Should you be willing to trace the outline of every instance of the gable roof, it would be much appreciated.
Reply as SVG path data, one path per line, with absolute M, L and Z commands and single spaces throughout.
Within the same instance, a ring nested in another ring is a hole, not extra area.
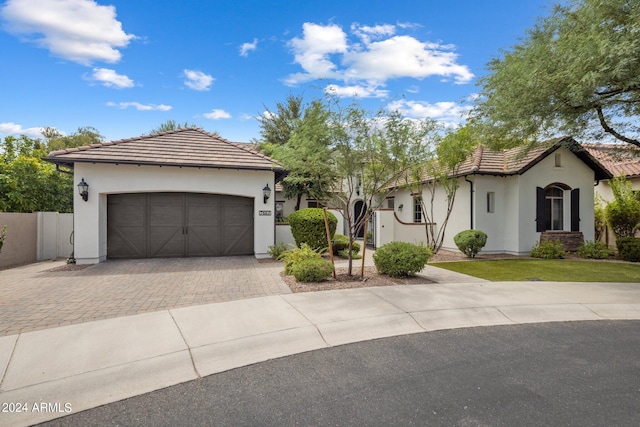
M 626 144 L 583 144 L 585 149 L 615 176 L 623 175 L 629 178 L 633 178 L 640 177 L 640 149 Z
M 499 151 L 482 146 L 478 146 L 470 157 L 462 163 L 457 171 L 450 174 L 450 178 L 474 175 L 507 176 L 523 174 L 558 149 L 562 147 L 569 149 L 583 162 L 594 171 L 596 180 L 610 179 L 612 175 L 605 167 L 580 144 L 570 137 L 562 137 L 540 143 L 533 148 L 521 147 Z M 424 182 L 432 181 L 434 177 L 428 174 L 423 177 Z M 392 187 L 405 186 L 396 182 Z
M 269 157 L 251 149 L 240 143 L 234 143 L 198 128 L 185 128 L 171 131 L 74 148 L 65 149 L 51 152 L 44 160 L 60 165 L 71 167 L 76 163 L 93 163 L 147 165 L 207 168 L 261 170 L 272 170 L 280 173 L 284 171 L 281 165 Z
M 528 151 L 526 147 L 521 147 L 500 151 L 491 150 L 481 146 L 476 149 L 473 155 L 462 164 L 456 176 L 461 176 L 473 174 L 502 176 L 515 175 L 521 175 L 558 149 L 563 147 L 568 149 L 595 172 L 595 178 L 599 180 L 611 178 L 610 172 L 580 144 L 570 137 L 561 137 L 541 143 Z

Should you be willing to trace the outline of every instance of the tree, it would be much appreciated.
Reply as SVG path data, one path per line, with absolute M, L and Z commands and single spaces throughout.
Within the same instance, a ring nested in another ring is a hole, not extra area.
M 96 128 L 89 126 L 79 127 L 76 132 L 66 136 L 60 133 L 57 129 L 49 127 L 44 128 L 42 131 L 46 146 L 48 152 L 69 148 L 84 146 L 88 146 L 94 144 L 98 144 L 105 141 L 105 139 Z
M 623 176 L 619 176 L 609 181 L 614 198 L 605 208 L 605 214 L 607 222 L 617 238 L 634 237 L 637 224 L 640 223 L 640 202 L 637 194 L 633 191 L 631 183 Z
M 0 155 L 0 211 L 7 212 L 23 212 L 46 211 L 71 212 L 73 207 L 73 182 L 72 175 L 58 172 L 53 164 L 42 161 L 42 157 L 46 155 L 48 148 L 44 141 L 23 136 L 17 137 L 7 136 L 2 143 L 2 151 Z
M 304 111 L 303 98 L 300 96 L 289 95 L 284 103 L 277 103 L 275 113 L 266 107 L 266 112 L 257 118 L 260 125 L 260 130 L 261 140 L 258 144 L 260 150 L 270 156 L 270 151 L 277 146 L 284 146 L 289 140 L 293 131 L 302 118 Z
M 482 124 L 484 141 L 495 148 L 504 148 L 547 139 L 562 134 L 588 138 L 603 138 L 608 135 L 626 143 L 640 147 L 638 119 L 640 115 L 640 3 L 636 0 L 569 0 L 567 5 L 554 7 L 550 16 L 542 19 L 531 29 L 523 40 L 500 58 L 493 59 L 488 65 L 489 73 L 478 81 L 482 88 L 472 116 L 478 123 Z
M 330 113 L 324 104 L 319 100 L 315 100 L 308 104 L 303 103 L 302 97 L 289 95 L 285 103 L 277 103 L 276 113 L 269 111 L 258 119 L 260 123 L 262 141 L 258 143 L 258 149 L 281 163 L 289 173 L 282 182 L 284 197 L 297 199 L 295 209 L 299 210 L 302 197 L 306 195 L 313 198 L 320 199 L 324 198 L 331 183 L 336 178 L 331 161 L 331 143 Z
M 434 254 L 440 250 L 443 244 L 448 221 L 453 210 L 460 179 L 458 175 L 460 167 L 465 160 L 470 156 L 477 143 L 470 126 L 466 126 L 450 132 L 444 138 L 435 141 L 431 155 L 423 156 L 426 160 L 413 163 L 406 184 L 414 194 L 420 195 L 415 199 L 419 202 L 426 229 L 427 245 Z M 442 206 L 441 202 L 437 199 L 441 192 L 444 196 L 446 204 L 443 217 L 436 219 L 436 208 Z
M 150 130 L 149 134 L 152 134 L 165 132 L 172 131 L 180 129 L 193 128 L 199 127 L 195 124 L 191 124 L 185 121 L 185 124 L 180 124 L 175 121 L 170 119 L 165 122 L 161 124 L 157 127 Z M 217 132 L 211 132 L 217 135 Z
M 434 137 L 437 127 L 434 121 L 427 119 L 416 121 L 407 119 L 397 112 L 380 111 L 373 117 L 355 104 L 342 110 L 337 104 L 332 116 L 334 157 L 333 157 L 337 178 L 331 191 L 328 195 L 330 206 L 341 212 L 347 225 L 347 236 L 349 240 L 348 255 L 348 274 L 352 275 L 353 243 L 364 226 L 372 210 L 378 208 L 389 194 L 394 191 L 393 184 L 399 180 L 414 163 L 424 161 L 430 150 L 424 150 L 429 139 Z M 357 216 L 353 202 L 356 197 L 364 201 L 367 208 L 363 215 Z

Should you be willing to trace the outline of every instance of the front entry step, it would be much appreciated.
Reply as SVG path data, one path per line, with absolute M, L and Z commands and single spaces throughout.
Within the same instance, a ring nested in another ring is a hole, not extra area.
M 578 247 L 584 242 L 584 237 L 582 232 L 560 231 L 548 231 L 546 232 L 542 232 L 540 238 L 540 243 L 547 241 L 559 241 L 563 246 L 566 251 L 573 252 L 577 251 Z

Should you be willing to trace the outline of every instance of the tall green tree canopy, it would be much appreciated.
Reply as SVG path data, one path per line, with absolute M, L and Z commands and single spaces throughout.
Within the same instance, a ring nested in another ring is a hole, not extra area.
M 195 124 L 191 124 L 185 121 L 186 123 L 182 124 L 170 119 L 156 127 L 150 130 L 150 134 L 166 132 L 180 129 L 191 128 L 196 128 L 199 127 Z M 213 134 L 217 134 L 217 132 L 212 132 Z
M 285 103 L 278 103 L 276 112 L 269 111 L 259 119 L 261 130 L 262 141 L 258 144 L 258 149 L 281 163 L 289 172 L 282 182 L 285 197 L 296 199 L 296 211 L 300 208 L 301 199 L 305 195 L 318 199 L 324 198 L 335 176 L 331 160 L 331 149 L 332 141 L 330 121 L 330 112 L 322 101 L 316 99 L 305 105 L 301 97 L 289 96 Z
M 72 175 L 58 172 L 53 164 L 45 162 L 41 159 L 51 150 L 44 141 L 22 135 L 18 137 L 8 136 L 0 143 L 0 212 L 23 212 L 46 211 L 71 212 L 73 207 L 73 182 Z
M 565 5 L 555 6 L 549 16 L 542 19 L 528 32 L 523 40 L 500 58 L 493 59 L 488 65 L 489 73 L 478 81 L 482 87 L 473 116 L 482 125 L 484 141 L 498 148 L 519 145 L 564 134 L 579 137 L 599 139 L 608 135 L 626 143 L 640 146 L 640 127 L 637 122 L 640 117 L 640 2 L 636 0 L 568 0 Z
M 76 132 L 69 135 L 63 135 L 56 129 L 48 127 L 43 129 L 42 132 L 45 142 L 46 148 L 48 152 L 69 148 L 84 146 L 87 146 L 104 142 L 105 139 L 96 128 L 89 126 L 79 127 Z

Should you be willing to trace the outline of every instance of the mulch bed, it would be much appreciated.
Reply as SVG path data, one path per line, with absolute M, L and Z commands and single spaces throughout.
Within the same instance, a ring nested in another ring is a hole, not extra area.
M 360 277 L 360 266 L 352 268 L 353 275 L 349 276 L 347 267 L 336 267 L 336 280 L 332 277 L 322 282 L 316 283 L 303 283 L 297 282 L 293 276 L 288 276 L 281 273 L 282 280 L 286 283 L 293 293 L 355 288 L 383 286 L 404 285 L 417 285 L 435 283 L 424 277 L 418 276 L 400 279 L 378 274 L 375 267 L 365 267 L 364 281 Z

